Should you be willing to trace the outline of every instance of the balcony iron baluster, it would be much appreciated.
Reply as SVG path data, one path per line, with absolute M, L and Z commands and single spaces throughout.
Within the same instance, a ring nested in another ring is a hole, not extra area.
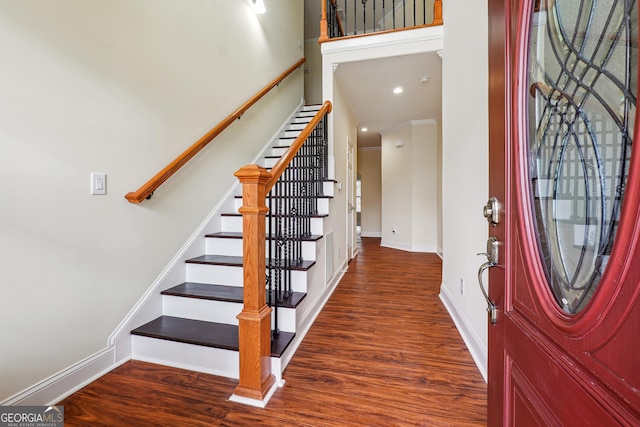
M 381 30 L 384 31 L 386 30 L 386 15 L 385 0 L 382 0 L 382 25 Z
M 396 27 L 396 7 L 395 0 L 392 1 L 392 6 L 393 24 L 393 29 L 397 28 Z
M 403 0 L 403 28 L 406 27 L 406 0 Z
M 353 3 L 353 8 L 354 14 L 353 12 L 354 18 L 353 16 L 354 30 L 354 35 L 356 35 L 358 34 L 357 27 L 357 0 L 354 0 Z
M 363 8 L 363 33 L 366 33 L 367 28 L 366 23 L 366 10 L 367 0 L 362 0 Z

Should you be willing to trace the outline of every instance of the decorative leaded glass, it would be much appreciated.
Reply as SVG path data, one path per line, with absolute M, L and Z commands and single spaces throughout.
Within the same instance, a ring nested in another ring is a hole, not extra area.
M 539 237 L 538 245 L 547 280 L 558 304 L 565 312 L 573 314 L 583 309 L 595 292 L 609 258 L 616 234 L 628 173 L 636 107 L 638 10 L 636 0 L 541 0 L 532 12 L 530 40 L 528 114 L 528 146 L 532 204 Z

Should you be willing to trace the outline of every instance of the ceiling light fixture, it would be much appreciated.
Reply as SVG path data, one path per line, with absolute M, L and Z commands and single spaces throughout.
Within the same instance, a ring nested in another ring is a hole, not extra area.
M 366 127 L 362 127 L 360 130 L 363 132 L 367 132 L 368 130 L 368 128 Z
M 403 92 L 403 88 L 401 87 L 395 87 L 397 88 L 393 89 L 393 93 L 395 94 L 399 94 Z
M 252 0 L 254 12 L 258 14 L 263 14 L 267 11 L 266 10 L 264 3 L 264 0 Z

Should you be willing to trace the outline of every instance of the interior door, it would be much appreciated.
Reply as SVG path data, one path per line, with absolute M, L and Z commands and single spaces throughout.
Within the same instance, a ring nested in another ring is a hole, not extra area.
M 489 0 L 489 27 L 490 193 L 497 201 L 484 207 L 492 240 L 487 249 L 488 258 L 478 275 L 488 269 L 488 306 L 494 322 L 489 322 L 488 409 L 489 426 L 640 426 L 640 151 L 634 142 L 638 135 L 636 108 L 638 40 L 638 6 L 635 0 Z

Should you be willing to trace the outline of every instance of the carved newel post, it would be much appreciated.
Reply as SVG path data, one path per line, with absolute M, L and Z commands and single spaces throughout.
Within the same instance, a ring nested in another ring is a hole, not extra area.
M 247 165 L 238 170 L 235 175 L 242 184 L 243 204 L 239 211 L 243 216 L 244 309 L 237 317 L 239 321 L 239 342 L 240 376 L 239 383 L 234 392 L 235 395 L 252 399 L 263 400 L 276 381 L 271 372 L 271 308 L 266 305 L 266 285 L 265 216 L 268 211 L 266 205 L 267 183 L 272 173 L 257 165 Z

